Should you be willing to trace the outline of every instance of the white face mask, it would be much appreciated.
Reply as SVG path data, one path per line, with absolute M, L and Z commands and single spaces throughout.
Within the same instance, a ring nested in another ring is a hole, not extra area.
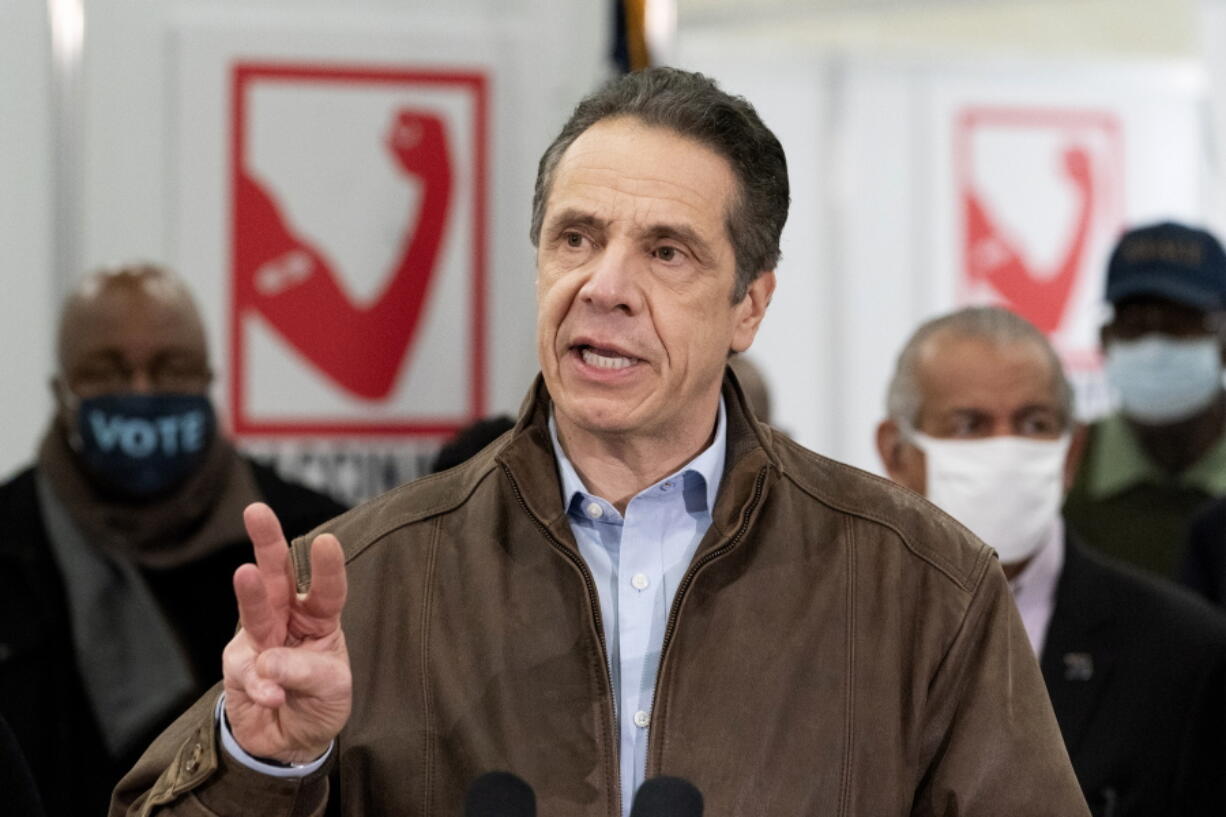
M 1171 423 L 1192 417 L 1209 406 L 1222 387 L 1222 366 L 1220 349 L 1216 338 L 1176 339 L 1158 334 L 1148 334 L 1136 340 L 1110 342 L 1106 349 L 1106 370 L 1109 380 L 1119 393 L 1123 414 L 1144 423 Z
M 966 526 L 997 552 L 1002 563 L 1011 564 L 1021 562 L 1033 555 L 1049 533 L 1059 514 L 1063 493 L 1063 471 L 1070 440 L 1069 434 L 1054 440 L 1004 436 L 968 440 L 935 438 L 916 432 L 907 435 L 926 454 L 926 497 Z

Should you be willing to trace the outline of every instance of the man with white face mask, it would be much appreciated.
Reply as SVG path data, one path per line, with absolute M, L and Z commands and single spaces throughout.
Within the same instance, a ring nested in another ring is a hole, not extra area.
M 1226 254 L 1216 239 L 1205 231 L 1167 222 L 1130 230 L 1118 242 L 1108 265 L 1106 295 L 1113 315 L 1101 331 L 1106 374 L 1119 402 L 1119 411 L 1091 426 L 1085 456 L 1064 508 L 1067 520 L 1089 545 L 1107 554 L 1168 578 L 1177 575 L 1183 556 L 1188 519 L 1211 499 L 1226 495 L 1226 409 L 1222 381 L 1224 310 L 1226 306 Z
M 1067 531 L 1060 513 L 1060 498 L 1074 468 L 1078 447 L 1072 443 L 1071 392 L 1055 353 L 1039 331 L 1018 316 L 997 307 L 964 309 L 922 325 L 904 347 L 888 392 L 888 417 L 877 429 L 877 447 L 890 477 L 927 497 L 969 527 L 997 551 L 1043 674 L 1073 765 L 1094 815 L 1226 814 L 1226 658 L 1226 621 L 1192 596 L 1085 551 Z

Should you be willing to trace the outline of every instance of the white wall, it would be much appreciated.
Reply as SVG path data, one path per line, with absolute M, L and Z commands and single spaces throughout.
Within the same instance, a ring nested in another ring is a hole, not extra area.
M 47 419 L 51 404 L 47 381 L 53 358 L 53 318 L 57 297 L 52 270 L 52 152 L 49 32 L 45 7 L 29 0 L 0 0 L 0 263 L 0 479 L 31 457 Z
M 911 188 L 923 182 L 924 166 L 898 144 L 922 150 L 920 112 L 927 74 L 952 52 L 976 55 L 964 70 L 973 77 L 987 54 L 1029 55 L 1030 66 L 1069 64 L 1075 55 L 1093 54 L 1099 63 L 1167 56 L 1210 65 L 1214 149 L 1191 157 L 1220 179 L 1223 142 L 1221 43 L 1226 27 L 1222 1 L 1086 0 L 1076 3 L 888 3 L 680 0 L 681 61 L 706 69 L 754 101 L 788 147 L 794 198 L 775 303 L 754 351 L 776 392 L 778 423 L 810 446 L 876 469 L 864 432 L 879 415 L 882 371 L 907 325 L 945 304 L 922 252 L 928 236 Z M 35 0 L 0 0 L 0 250 L 5 288 L 0 304 L 1 473 L 28 459 L 51 409 L 45 381 L 53 366 L 52 333 L 58 299 L 66 285 L 52 270 L 58 257 L 78 257 L 80 269 L 135 256 L 181 264 L 195 252 L 174 205 L 184 157 L 175 155 L 173 118 L 182 104 L 175 48 L 186 25 L 206 19 L 306 30 L 401 29 L 418 21 L 463 18 L 510 31 L 532 31 L 537 45 L 516 93 L 496 114 L 518 134 L 499 143 L 502 167 L 494 227 L 500 252 L 491 282 L 491 411 L 514 411 L 535 365 L 532 339 L 531 251 L 525 239 L 528 189 L 538 152 L 572 105 L 603 74 L 609 6 L 602 0 L 459 0 L 445 6 L 418 0 L 365 0 L 361 3 L 179 0 L 88 0 L 78 140 L 55 149 L 46 6 Z M 1219 228 L 1226 223 L 1220 190 L 1207 183 L 1196 201 L 1175 207 L 1135 201 L 1130 214 L 1204 212 Z M 1156 152 L 1194 140 L 1182 115 L 1175 136 L 1160 122 L 1140 137 Z M 62 206 L 73 224 L 53 220 L 55 169 L 78 168 L 59 188 L 77 194 Z M 891 65 L 870 61 L 887 53 L 899 57 Z
M 51 332 L 59 299 L 75 275 L 103 264 L 140 258 L 169 263 L 185 271 L 202 299 L 216 363 L 225 366 L 217 280 L 226 270 L 202 269 L 197 251 L 203 238 L 182 217 L 182 181 L 194 157 L 179 155 L 183 127 L 195 126 L 181 114 L 201 100 L 182 98 L 185 38 L 207 27 L 249 34 L 253 54 L 288 53 L 303 36 L 344 40 L 371 34 L 371 60 L 394 34 L 440 27 L 486 32 L 511 44 L 479 57 L 515 66 L 493 91 L 489 268 L 488 411 L 514 413 L 535 370 L 533 256 L 527 237 L 531 185 L 540 153 L 577 100 L 606 76 L 610 13 L 605 0 L 457 0 L 443 5 L 422 0 L 307 1 L 87 0 L 85 38 L 79 77 L 79 129 L 58 149 L 52 147 L 53 97 L 45 4 L 36 0 L 0 0 L 0 191 L 0 250 L 6 291 L 0 301 L 0 370 L 5 422 L 0 423 L 0 470 L 6 471 L 27 460 L 50 411 L 45 381 L 52 368 Z M 56 170 L 63 170 L 60 233 L 72 246 L 55 247 L 53 185 Z M 59 281 L 51 269 L 57 258 L 73 258 L 74 270 Z M 412 52 L 391 55 L 412 62 Z
M 1095 333 L 1105 259 L 1117 230 L 1126 224 L 1166 217 L 1203 221 L 1208 210 L 1207 151 L 1203 115 L 1204 73 L 1195 61 L 1130 57 L 1073 61 L 1061 56 L 988 60 L 836 50 L 742 36 L 736 27 L 681 31 L 677 64 L 705 71 L 754 102 L 783 143 L 788 156 L 794 205 L 785 232 L 778 292 L 751 356 L 763 369 L 773 394 L 778 424 L 808 447 L 869 470 L 880 471 L 872 431 L 884 413 L 884 391 L 899 347 L 922 320 L 964 303 L 994 300 L 989 293 L 965 292 L 961 286 L 963 222 L 955 179 L 953 125 L 966 106 L 995 106 L 1106 113 L 1122 130 L 1121 155 L 1095 155 L 1114 189 L 1108 189 L 1109 205 L 1101 206 L 1066 317 L 1054 339 L 1077 367 L 1087 412 L 1102 409 L 1102 385 L 1096 378 Z M 1037 260 L 1063 247 L 1063 217 L 1045 218 L 1073 205 L 1059 169 L 1040 162 L 1009 183 L 1007 176 L 1029 156 L 1004 157 L 1004 199 L 993 202 L 1005 226 Z M 1017 197 L 1011 185 L 1036 188 Z M 1067 138 L 1055 127 L 1052 139 Z

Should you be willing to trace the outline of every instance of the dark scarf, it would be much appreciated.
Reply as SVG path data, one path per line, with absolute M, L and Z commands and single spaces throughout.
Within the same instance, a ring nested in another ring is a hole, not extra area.
M 58 423 L 54 423 L 41 444 L 37 462 L 37 481 L 42 515 L 67 594 L 76 662 L 99 727 L 112 757 L 122 757 L 159 722 L 196 692 L 196 682 L 179 640 L 144 578 L 143 570 L 175 568 L 203 558 L 244 537 L 240 513 L 248 503 L 259 498 L 251 470 L 227 441 L 215 439 L 200 469 L 170 495 L 151 502 L 122 502 L 104 497 L 80 469 Z
M 128 501 L 109 497 L 99 491 L 68 445 L 60 423 L 55 420 L 45 435 L 38 453 L 37 466 L 81 533 L 94 545 L 115 558 L 126 559 L 143 568 L 162 569 L 173 568 L 201 559 L 246 536 L 241 517 L 244 506 L 260 499 L 249 465 L 240 457 L 231 443 L 219 436 L 214 439 L 199 469 L 168 495 L 149 501 Z

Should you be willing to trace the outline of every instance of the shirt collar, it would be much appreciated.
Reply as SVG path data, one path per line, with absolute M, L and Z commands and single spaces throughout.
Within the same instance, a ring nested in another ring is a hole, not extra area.
M 1038 550 L 1022 570 L 1009 583 L 1015 599 L 1020 607 L 1026 602 L 1049 603 L 1054 596 L 1064 559 L 1064 525 L 1061 517 L 1057 517 L 1054 521 Z
M 681 477 L 687 473 L 693 473 L 702 478 L 705 485 L 706 510 L 710 512 L 713 508 L 724 468 L 726 452 L 726 412 L 722 394 L 718 404 L 715 432 L 711 444 L 688 463 L 644 491 L 650 490 L 661 483 Z M 548 424 L 550 436 L 560 474 L 563 506 L 568 509 L 576 495 L 582 497 L 590 494 L 559 441 L 555 418 L 551 409 Z
M 1105 418 L 1098 425 L 1090 457 L 1087 489 L 1092 496 L 1099 498 L 1114 495 L 1139 484 L 1167 484 L 1173 482 L 1187 487 L 1198 488 L 1211 495 L 1226 495 L 1226 435 L 1221 436 L 1205 454 L 1188 468 L 1173 478 L 1167 474 L 1148 457 L 1126 419 L 1117 412 Z
M 1019 574 L 1009 581 L 1010 590 L 1035 655 L 1042 655 L 1047 631 L 1055 605 L 1056 593 L 1064 562 L 1065 536 L 1063 519 L 1057 516 L 1039 549 Z

